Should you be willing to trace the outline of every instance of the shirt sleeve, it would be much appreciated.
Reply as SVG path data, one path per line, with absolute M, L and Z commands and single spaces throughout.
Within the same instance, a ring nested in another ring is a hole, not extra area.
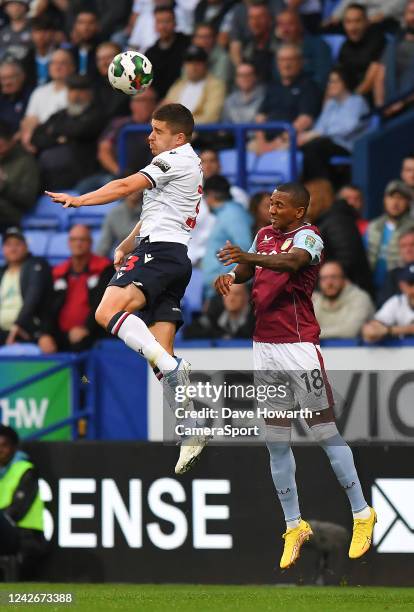
M 379 310 L 374 314 L 374 319 L 387 326 L 397 325 L 397 316 L 398 308 L 399 296 L 393 296 L 387 300 Z
M 153 188 L 162 188 L 172 180 L 177 177 L 177 167 L 176 160 L 172 161 L 172 158 L 177 156 L 169 155 L 169 153 L 156 156 L 151 162 L 151 163 L 138 172 L 142 174 L 149 180 Z
M 306 251 L 310 254 L 311 258 L 311 264 L 314 265 L 318 264 L 320 262 L 323 249 L 324 246 L 321 237 L 319 236 L 312 230 L 305 229 L 295 234 L 293 241 L 293 247 L 302 249 Z
M 252 244 L 248 251 L 250 253 L 256 254 L 257 252 L 257 238 L 258 236 L 257 233 Z

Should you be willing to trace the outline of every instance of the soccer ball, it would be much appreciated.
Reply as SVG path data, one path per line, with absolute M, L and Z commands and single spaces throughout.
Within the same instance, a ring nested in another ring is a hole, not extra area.
M 153 72 L 151 63 L 146 56 L 136 51 L 126 51 L 115 56 L 108 69 L 108 78 L 111 85 L 114 89 L 129 95 L 134 95 L 141 92 L 152 84 L 153 77 Z

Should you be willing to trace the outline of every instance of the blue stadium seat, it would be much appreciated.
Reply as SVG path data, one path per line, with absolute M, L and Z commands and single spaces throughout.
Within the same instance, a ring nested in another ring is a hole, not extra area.
M 50 239 L 52 234 L 48 232 L 39 230 L 26 230 L 24 234 L 26 238 L 29 250 L 33 255 L 40 256 L 47 256 L 48 247 Z
M 115 202 L 106 205 L 98 206 L 81 207 L 73 210 L 71 216 L 70 214 L 69 223 L 70 227 L 76 224 L 82 224 L 92 228 L 100 228 L 105 218 L 109 211 L 119 205 L 119 202 Z
M 43 228 L 65 230 L 69 225 L 69 221 L 74 209 L 65 209 L 59 204 L 53 203 L 47 195 L 43 195 L 38 198 L 34 211 L 24 217 L 22 225 L 24 229 L 38 229 Z M 78 193 L 73 191 L 68 191 L 72 195 L 78 195 Z
M 16 343 L 16 344 L 5 346 L 0 347 L 0 357 L 11 356 L 37 356 L 43 354 L 39 347 L 35 344 L 29 343 Z
M 194 267 L 192 271 L 192 276 L 189 284 L 187 287 L 183 300 L 183 308 L 192 313 L 195 312 L 201 312 L 203 303 L 203 274 L 201 270 Z
M 340 49 L 346 38 L 345 35 L 339 34 L 327 34 L 322 36 L 322 38 L 328 45 L 330 47 L 333 61 L 336 62 L 339 54 Z
M 290 163 L 290 154 L 287 149 L 282 151 L 273 151 L 255 156 L 256 158 L 253 168 L 250 173 L 248 179 L 249 187 L 249 191 L 256 191 L 260 188 L 266 189 L 270 186 L 274 186 L 274 183 L 291 180 Z M 299 151 L 296 156 L 298 173 L 301 173 L 303 156 Z
M 70 257 L 70 253 L 68 243 L 68 232 L 57 232 L 52 234 L 49 242 L 47 252 L 47 256 L 50 262 L 54 265 L 60 263 L 69 257 Z
M 227 149 L 219 152 L 219 157 L 221 168 L 221 172 L 230 182 L 234 182 L 236 180 L 237 172 L 237 149 Z M 247 172 L 251 172 L 256 157 L 254 153 L 248 151 L 246 152 L 247 168 Z
M 339 2 L 341 0 L 323 0 L 322 5 L 323 3 L 322 15 L 324 20 L 330 17 L 335 8 Z

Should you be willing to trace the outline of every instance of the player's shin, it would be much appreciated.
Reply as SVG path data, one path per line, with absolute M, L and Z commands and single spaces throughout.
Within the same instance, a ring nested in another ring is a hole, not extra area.
M 330 461 L 333 470 L 340 484 L 343 488 L 348 497 L 353 512 L 354 518 L 368 518 L 370 514 L 370 509 L 364 497 L 358 475 L 355 466 L 352 451 L 348 445 L 339 433 L 334 422 L 313 425 L 310 429 L 315 440 L 325 451 Z
M 282 507 L 288 529 L 294 528 L 299 525 L 301 517 L 295 478 L 296 466 L 294 456 L 290 446 L 290 436 L 291 428 L 266 425 L 266 443 L 270 456 L 270 464 L 272 477 L 280 503 Z

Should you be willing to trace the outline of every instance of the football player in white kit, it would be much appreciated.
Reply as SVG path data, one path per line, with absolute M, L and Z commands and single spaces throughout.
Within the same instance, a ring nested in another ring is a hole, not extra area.
M 168 104 L 153 112 L 152 131 L 148 139 L 151 151 L 155 156 L 150 164 L 135 174 L 110 182 L 98 190 L 76 197 L 63 193 L 46 192 L 54 202 L 62 204 L 65 208 L 98 205 L 120 200 L 133 193 L 143 191 L 143 208 L 139 223 L 115 251 L 114 258 L 115 274 L 108 286 L 95 315 L 98 323 L 146 358 L 163 384 L 170 406 L 176 408 L 175 387 L 188 384 L 189 363 L 175 356 L 173 347 L 176 330 L 182 323 L 180 303 L 191 277 L 192 266 L 187 251 L 191 230 L 195 227 L 202 191 L 202 173 L 200 160 L 190 144 L 195 122 L 190 111 L 181 104 Z M 197 437 L 182 440 L 179 460 L 175 469 L 176 473 L 183 473 L 191 467 L 206 444 L 206 439 Z M 188 400 L 179 406 L 188 406 Z

